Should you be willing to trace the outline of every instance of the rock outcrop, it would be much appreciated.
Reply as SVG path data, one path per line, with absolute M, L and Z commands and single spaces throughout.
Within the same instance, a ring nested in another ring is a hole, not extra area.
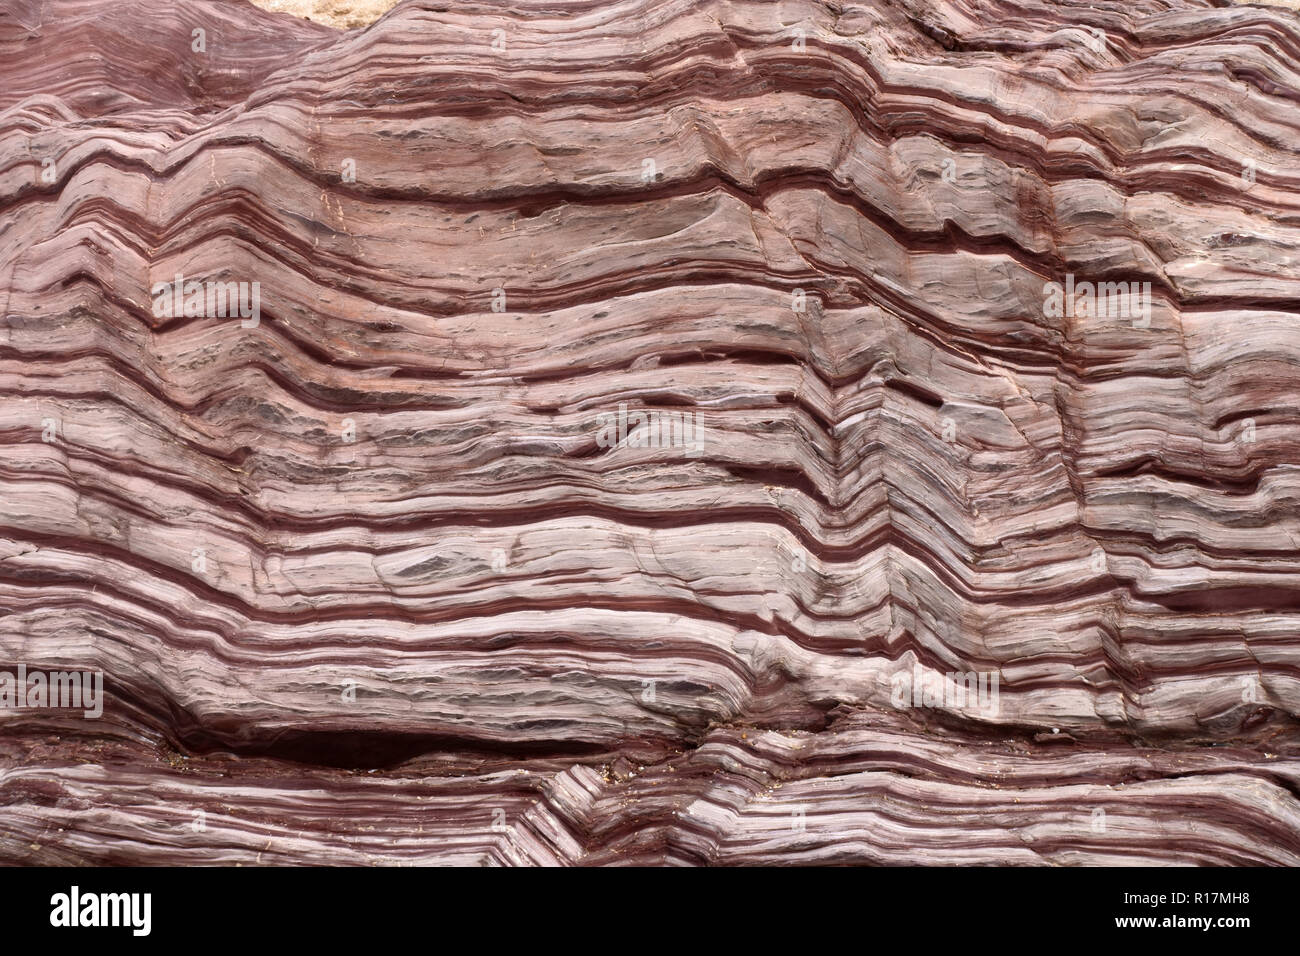
M 0 708 L 0 859 L 13 863 L 1300 863 L 1300 111 L 1300 20 L 1292 10 L 1172 0 L 1110 2 L 649 0 L 448 4 L 410 0 L 350 33 L 232 1 L 7 0 L 0 21 L 0 670 L 103 674 L 103 706 Z

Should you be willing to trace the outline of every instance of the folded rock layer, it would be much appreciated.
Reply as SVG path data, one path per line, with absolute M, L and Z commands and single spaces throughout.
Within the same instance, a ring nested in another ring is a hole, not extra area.
M 1300 861 L 1300 321 L 1300 20 L 1292 10 L 1174 0 L 1109 2 L 644 0 L 449 4 L 409 0 L 350 33 L 231 1 L 10 0 L 0 12 L 0 670 L 103 673 L 102 715 L 38 705 L 0 709 L 0 860 L 11 863 L 471 863 L 1294 864 Z

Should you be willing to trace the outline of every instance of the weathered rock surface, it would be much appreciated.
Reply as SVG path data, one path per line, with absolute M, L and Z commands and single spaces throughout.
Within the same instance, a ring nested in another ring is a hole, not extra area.
M 235 1 L 7 0 L 0 21 L 0 668 L 103 671 L 104 710 L 0 709 L 0 860 L 29 863 L 792 863 L 1300 863 L 1300 200 L 1300 20 L 1291 10 L 1170 0 L 1088 4 L 646 0 L 612 3 L 400 4 L 367 28 L 346 33 Z M 219 316 L 190 283 L 242 283 L 247 315 Z M 612 444 L 619 413 L 667 416 Z M 180 274 L 183 303 L 170 311 L 158 290 Z
M 287 13 L 342 29 L 349 29 L 368 25 L 396 5 L 397 0 L 251 0 L 258 6 L 271 11 Z

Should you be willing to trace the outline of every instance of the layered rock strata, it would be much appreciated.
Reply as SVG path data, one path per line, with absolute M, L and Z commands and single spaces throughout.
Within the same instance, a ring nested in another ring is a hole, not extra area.
M 1300 855 L 1300 639 L 1300 112 L 1300 20 L 1292 10 L 1171 0 L 1085 4 L 656 0 L 448 4 L 411 0 L 349 33 L 233 1 L 7 0 L 0 26 L 0 671 L 102 675 L 102 706 L 0 708 L 0 859 L 13 863 L 1295 863 Z

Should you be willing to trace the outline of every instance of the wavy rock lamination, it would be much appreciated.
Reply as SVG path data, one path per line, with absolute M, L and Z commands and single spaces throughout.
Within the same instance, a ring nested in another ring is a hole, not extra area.
M 0 14 L 0 503 L 0 669 L 103 672 L 103 715 L 34 707 L 0 710 L 0 859 L 13 863 L 1299 863 L 1300 323 L 1299 19 L 1291 10 L 1168 0 L 1082 4 L 660 0 L 452 5 L 406 0 L 367 28 L 344 33 L 235 1 L 11 0 Z

